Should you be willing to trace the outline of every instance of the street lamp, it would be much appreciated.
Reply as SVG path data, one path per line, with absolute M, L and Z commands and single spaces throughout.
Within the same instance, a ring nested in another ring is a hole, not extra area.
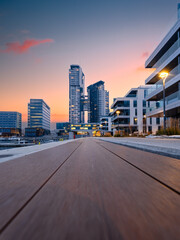
M 117 110 L 116 113 L 118 117 L 120 113 L 120 110 Z M 119 118 L 118 120 L 118 134 L 119 132 Z
M 165 106 L 165 80 L 167 79 L 168 75 L 168 73 L 167 72 L 164 72 L 160 73 L 159 77 L 160 75 L 160 77 L 163 81 L 163 119 L 164 131 L 166 128 L 166 121 Z
M 144 115 L 143 118 L 144 118 L 145 126 L 145 134 L 147 131 L 146 127 L 147 129 L 146 121 L 146 115 Z M 143 122 L 143 124 L 144 124 L 144 123 Z

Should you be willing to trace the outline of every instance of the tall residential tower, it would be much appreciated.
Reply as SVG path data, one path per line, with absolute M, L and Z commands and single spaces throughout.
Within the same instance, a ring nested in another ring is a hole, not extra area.
M 69 121 L 71 124 L 75 124 L 79 123 L 84 122 L 84 113 L 82 100 L 84 99 L 84 85 L 85 77 L 83 71 L 82 73 L 82 68 L 78 65 L 71 65 L 69 71 Z
M 107 92 L 104 88 L 104 82 L 102 81 L 100 81 L 96 83 L 89 86 L 88 87 L 87 89 L 89 102 L 88 105 L 88 122 L 95 123 L 99 123 L 101 117 L 108 115 L 109 111 L 109 92 Z

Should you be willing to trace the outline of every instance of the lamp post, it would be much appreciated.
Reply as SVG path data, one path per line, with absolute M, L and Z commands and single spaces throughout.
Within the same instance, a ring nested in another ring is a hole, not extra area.
M 118 117 L 120 113 L 120 110 L 117 110 L 116 113 Z M 119 118 L 118 120 L 118 135 L 119 133 Z
M 164 131 L 166 128 L 166 120 L 165 105 L 165 81 L 168 76 L 168 73 L 166 72 L 162 72 L 161 74 L 160 72 L 160 77 L 163 81 L 163 123 Z
M 144 115 L 143 118 L 144 118 L 145 126 L 145 134 L 147 131 L 146 127 L 147 129 L 146 121 L 146 115 Z

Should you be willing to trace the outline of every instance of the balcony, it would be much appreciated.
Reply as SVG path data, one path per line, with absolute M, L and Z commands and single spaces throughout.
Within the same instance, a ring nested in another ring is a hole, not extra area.
M 176 105 L 180 106 L 180 90 L 172 94 L 165 98 L 165 103 L 166 111 L 168 111 L 178 106 L 176 106 Z M 154 115 L 161 116 L 163 112 L 163 100 L 155 102 L 150 106 L 148 113 L 147 111 L 147 116 L 149 117 Z
M 159 68 L 157 67 L 161 66 L 161 64 L 165 61 L 178 49 L 179 45 L 179 40 L 177 40 L 168 50 L 167 52 L 166 50 L 166 52 L 153 66 L 153 68 Z
M 158 93 L 160 92 L 158 90 L 162 91 L 163 89 L 163 80 L 161 79 L 158 81 L 149 88 L 147 92 L 147 95 L 146 99 L 149 99 Z M 180 73 L 179 69 L 180 69 L 179 65 L 177 66 L 173 69 L 170 71 L 165 83 L 167 84 L 168 82 Z

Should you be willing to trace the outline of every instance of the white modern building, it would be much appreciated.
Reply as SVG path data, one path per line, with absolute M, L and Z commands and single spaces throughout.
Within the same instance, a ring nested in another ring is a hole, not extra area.
M 100 129 L 106 132 L 111 132 L 112 131 L 112 127 L 111 116 L 109 115 L 110 116 L 105 116 L 100 118 Z
M 137 132 L 140 134 L 149 132 L 150 133 L 154 133 L 160 128 L 161 120 L 158 116 L 158 118 L 147 118 L 147 113 L 150 106 L 150 103 L 146 102 L 145 99 L 147 94 L 148 86 L 140 86 L 137 88 L 133 88 L 123 97 L 121 97 L 115 98 L 113 104 L 111 105 L 112 113 L 111 111 L 112 117 L 112 126 L 113 132 L 114 134 L 117 130 L 121 130 L 126 132 L 127 133 L 132 133 Z
M 69 71 L 69 122 L 72 124 L 84 123 L 84 119 L 83 100 L 82 102 L 84 95 L 84 85 L 85 77 L 83 71 L 82 73 L 82 68 L 78 65 L 71 65 Z
M 146 68 L 153 68 L 156 70 L 146 79 L 145 84 L 147 85 L 152 84 L 151 88 L 149 88 L 147 97 L 146 98 L 147 101 L 153 101 L 151 107 L 147 113 L 147 117 L 163 117 L 163 82 L 160 78 L 160 73 L 165 72 L 169 74 L 165 82 L 165 112 L 167 118 L 176 118 L 180 120 L 180 4 L 178 4 L 178 20 L 175 24 L 170 30 L 154 51 L 149 57 L 146 62 L 145 65 Z

